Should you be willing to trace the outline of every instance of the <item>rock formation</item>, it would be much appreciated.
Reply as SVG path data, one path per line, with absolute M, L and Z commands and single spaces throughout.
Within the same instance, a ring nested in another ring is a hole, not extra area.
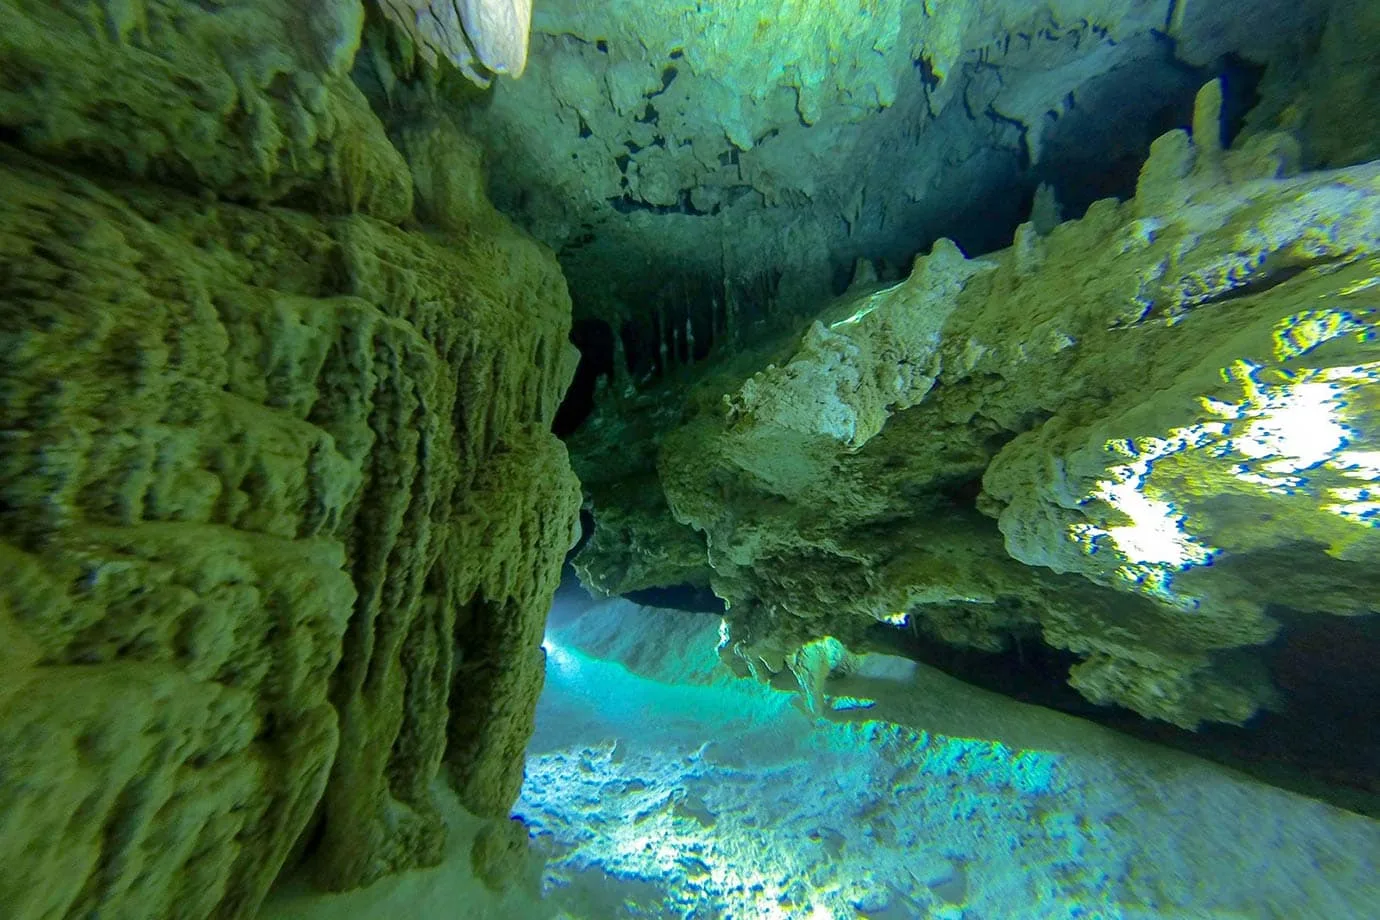
M 1180 725 L 1246 719 L 1273 695 L 1259 651 L 1283 619 L 1374 613 L 1378 587 L 1380 177 L 1374 133 L 1354 118 L 1375 85 L 1347 38 L 1380 30 L 1366 0 L 1267 0 L 1248 9 L 1164 0 L 621 3 L 491 0 L 0 0 L 0 865 L 0 917 L 250 918 L 285 870 L 340 890 L 441 860 L 456 801 L 467 811 L 461 864 L 498 890 L 525 871 L 525 828 L 510 821 L 543 674 L 542 627 L 583 499 L 565 447 L 550 432 L 576 367 L 568 273 L 588 340 L 603 343 L 599 411 L 571 442 L 597 525 L 578 563 L 585 581 L 610 593 L 690 583 L 729 600 L 724 655 L 742 672 L 802 688 L 812 707 L 883 622 L 979 649 L 1035 638 L 1080 658 L 1070 680 L 1084 695 Z M 494 165 L 493 193 L 522 228 L 491 205 L 480 163 Z M 1258 77 L 1267 102 L 1243 117 Z
M 493 74 L 521 75 L 526 66 L 532 9 L 530 0 L 382 0 L 381 6 L 388 18 L 410 36 L 423 58 L 434 66 L 440 58 L 450 61 L 471 80 L 482 87 L 490 86 Z
M 432 785 L 444 775 L 472 813 L 505 822 L 522 778 L 522 756 L 542 678 L 541 628 L 575 524 L 579 489 L 550 424 L 574 368 L 567 289 L 554 258 L 492 210 L 482 194 L 476 147 L 440 112 L 395 127 L 350 80 L 364 20 L 360 2 L 0 2 L 0 419 L 0 650 L 0 913 L 7 917 L 250 918 L 285 863 L 307 859 L 319 883 L 344 888 L 439 858 L 444 832 Z
M 1096 198 L 1129 194 L 1150 142 L 1188 116 L 1198 86 L 1229 70 L 1230 119 L 1251 97 L 1260 68 L 1278 69 L 1281 83 L 1322 28 L 1322 15 L 1334 0 L 1258 0 L 1249 4 L 1108 0 L 918 2 L 886 0 L 859 5 L 828 0 L 647 0 L 617 3 L 547 0 L 535 10 L 531 67 L 521 81 L 500 81 L 487 104 L 469 109 L 470 123 L 494 153 L 493 195 L 502 208 L 557 251 L 571 284 L 577 320 L 604 323 L 623 340 L 637 376 L 666 371 L 660 345 L 677 352 L 674 334 L 692 323 L 699 357 L 718 344 L 774 326 L 781 315 L 809 316 L 837 292 L 859 258 L 876 262 L 884 279 L 899 280 L 915 254 L 946 235 L 970 253 L 1005 247 L 1041 182 L 1051 187 L 1074 217 Z
M 1043 237 L 1027 223 L 1009 249 L 971 260 L 945 239 L 899 285 L 861 290 L 823 311 L 803 332 L 709 370 L 692 385 L 606 402 L 573 444 L 598 521 L 611 520 L 612 537 L 592 540 L 577 562 L 587 582 L 608 592 L 700 579 L 729 602 L 730 652 L 739 668 L 767 676 L 791 670 L 805 689 L 819 680 L 805 646 L 823 634 L 859 640 L 869 624 L 909 622 L 949 642 L 993 649 L 1024 633 L 1080 656 L 1069 680 L 1089 698 L 1190 727 L 1204 720 L 1242 722 L 1272 697 L 1256 652 L 1275 632 L 1274 610 L 1318 616 L 1374 613 L 1380 584 L 1380 505 L 1376 504 L 1380 395 L 1380 315 L 1373 299 L 1380 267 L 1380 164 L 1296 176 L 1297 144 L 1287 136 L 1262 134 L 1228 153 L 1221 148 L 1221 87 L 1212 82 L 1198 96 L 1192 134 L 1175 130 L 1155 142 L 1132 201 L 1105 200 Z M 620 466 L 610 456 L 625 440 L 656 444 L 631 458 Z M 654 555 L 646 548 L 674 546 L 692 548 Z M 639 495 L 612 483 L 642 483 Z

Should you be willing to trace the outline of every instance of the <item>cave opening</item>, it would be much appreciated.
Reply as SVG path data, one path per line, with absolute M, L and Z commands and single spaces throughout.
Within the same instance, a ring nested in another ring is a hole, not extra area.
M 607 322 L 595 319 L 577 321 L 572 327 L 569 340 L 578 350 L 580 355 L 574 377 L 556 414 L 553 424 L 553 432 L 559 437 L 567 437 L 574 433 L 593 411 L 599 384 L 609 385 L 614 379 L 615 348 L 613 331 Z
M 726 609 L 723 599 L 717 596 L 708 586 L 683 583 L 678 585 L 641 589 L 627 592 L 622 596 L 635 603 L 648 607 L 685 611 L 695 613 L 723 613 Z
M 1063 219 L 1079 219 L 1093 202 L 1105 198 L 1127 200 L 1134 196 L 1137 180 L 1152 141 L 1174 129 L 1187 129 L 1191 124 L 1195 97 L 1200 87 L 1210 80 L 1221 80 L 1223 91 L 1222 125 L 1224 142 L 1230 146 L 1244 128 L 1246 115 L 1260 101 L 1259 88 L 1265 68 L 1237 54 L 1227 54 L 1213 67 L 1188 67 L 1175 61 L 1172 44 L 1161 38 L 1156 44 L 1156 54 L 1126 66 L 1085 89 L 1083 99 L 1075 103 L 1042 135 L 1042 160 L 1030 170 L 1033 183 L 1046 183 L 1053 188 Z M 1027 184 L 1028 194 L 1033 197 L 1035 186 Z M 1009 235 L 1001 245 L 1010 245 Z
M 1309 614 L 1278 607 L 1270 612 L 1282 625 L 1280 633 L 1264 653 L 1271 678 L 1281 695 L 1276 705 L 1261 712 L 1244 728 L 1217 725 L 1205 726 L 1205 735 L 1226 745 L 1234 745 L 1238 763 L 1275 765 L 1281 773 L 1300 768 L 1314 786 L 1305 792 L 1329 798 L 1345 807 L 1380 817 L 1373 798 L 1380 789 L 1380 742 L 1374 730 L 1374 714 L 1380 710 L 1380 673 L 1372 666 L 1380 652 L 1380 619 Z

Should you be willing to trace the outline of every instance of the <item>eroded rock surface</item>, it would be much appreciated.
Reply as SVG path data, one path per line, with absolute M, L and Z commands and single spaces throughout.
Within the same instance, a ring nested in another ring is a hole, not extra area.
M 434 65 L 441 59 L 449 60 L 472 81 L 483 88 L 491 84 L 493 74 L 504 73 L 520 76 L 526 65 L 532 10 L 531 0 L 387 0 L 381 0 L 380 5 L 386 16 L 408 35 L 423 58 Z
M 409 119 L 405 159 L 348 75 L 361 36 L 359 3 L 16 3 L 0 6 L 0 274 L 0 508 L 0 861 L 0 913 L 7 917 L 250 917 L 287 861 L 306 857 L 319 883 L 344 888 L 440 858 L 445 830 L 432 785 L 444 774 L 472 813 L 502 819 L 516 796 L 542 674 L 541 628 L 575 524 L 579 489 L 550 424 L 574 367 L 567 292 L 555 259 L 488 207 L 470 145 L 444 117 Z M 412 219 L 414 174 L 431 233 Z
M 31 151 L 223 196 L 260 202 L 289 200 L 336 212 L 360 211 L 394 222 L 410 213 L 412 189 L 406 166 L 349 76 L 365 12 L 358 0 L 319 0 L 304 5 L 243 0 L 195 5 L 177 0 L 104 0 L 92 3 L 8 0 L 0 8 L 0 57 L 5 63 L 0 99 L 4 125 Z
M 706 375 L 677 400 L 663 392 L 632 403 L 610 399 L 574 443 L 590 492 L 628 539 L 590 542 L 578 564 L 587 582 L 612 594 L 645 584 L 659 565 L 664 584 L 682 580 L 686 565 L 650 557 L 643 548 L 676 521 L 701 543 L 713 590 L 730 602 L 731 649 L 740 667 L 766 676 L 793 670 L 803 687 L 816 682 L 801 644 L 827 633 L 851 642 L 869 623 L 907 621 L 952 643 L 991 648 L 1032 632 L 1082 657 L 1070 680 L 1085 696 L 1188 727 L 1207 720 L 1241 722 L 1272 698 L 1256 649 L 1275 634 L 1274 608 L 1323 616 L 1375 613 L 1380 535 L 1375 498 L 1380 366 L 1380 164 L 1294 176 L 1298 145 L 1285 136 L 1260 136 L 1229 154 L 1221 151 L 1220 88 L 1211 83 L 1199 96 L 1193 135 L 1177 130 L 1156 141 L 1132 202 L 1104 201 L 1045 236 L 1023 225 L 1012 248 L 972 260 L 944 240 L 898 285 L 854 294 L 825 311 L 801 335 Z M 651 427 L 665 508 L 600 480 L 610 451 L 627 436 L 646 438 Z
M 605 322 L 625 340 L 637 375 L 665 373 L 677 354 L 754 337 L 780 313 L 810 316 L 832 297 L 859 258 L 875 262 L 883 279 L 899 280 L 916 253 L 946 234 L 970 252 L 1007 246 L 1038 185 L 1047 183 L 1075 217 L 1094 199 L 1129 192 L 1149 142 L 1188 115 L 1196 88 L 1237 60 L 1232 99 L 1249 97 L 1256 68 L 1301 60 L 1332 2 L 1183 3 L 1100 0 L 843 3 L 830 0 L 589 2 L 548 0 L 534 9 L 532 63 L 522 81 L 499 81 L 488 104 L 470 110 L 471 123 L 493 153 L 495 201 L 558 253 L 571 283 L 578 318 Z M 686 321 L 692 325 L 695 345 L 686 348 Z

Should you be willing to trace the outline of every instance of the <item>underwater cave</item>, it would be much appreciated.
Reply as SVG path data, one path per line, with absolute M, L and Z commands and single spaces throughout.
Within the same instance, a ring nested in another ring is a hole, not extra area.
M 1368 0 L 809 2 L 805 0 L 337 0 L 0 1 L 0 918 L 7 920 L 481 920 L 1375 920 L 1380 905 L 1380 116 L 1380 5 Z

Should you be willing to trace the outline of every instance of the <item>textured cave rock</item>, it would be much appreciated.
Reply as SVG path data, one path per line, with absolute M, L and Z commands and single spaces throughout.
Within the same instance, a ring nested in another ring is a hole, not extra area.
M 1380 138 L 1375 129 L 1375 98 L 1380 89 L 1380 69 L 1375 68 L 1375 50 L 1380 41 L 1380 8 L 1368 0 L 1336 0 L 1328 5 L 1325 27 L 1294 55 L 1283 56 L 1267 66 L 1260 87 L 1261 103 L 1245 118 L 1247 134 L 1287 131 L 1300 139 L 1304 166 L 1311 168 L 1336 168 L 1380 158 Z
M 407 34 L 424 60 L 433 65 L 440 59 L 448 60 L 479 86 L 486 87 L 492 82 L 492 75 L 502 73 L 520 76 L 526 67 L 532 10 L 531 0 L 381 0 L 380 5 L 385 15 Z
M 503 819 L 517 794 L 542 673 L 540 630 L 578 519 L 579 487 L 550 425 L 574 369 L 568 292 L 553 256 L 493 211 L 482 194 L 475 147 L 443 117 L 409 118 L 396 146 L 349 76 L 364 17 L 359 3 L 12 2 L 0 4 L 0 417 L 0 649 L 0 913 L 7 917 L 250 917 L 287 861 L 306 857 L 319 883 L 342 888 L 439 859 L 445 830 L 433 786 L 444 775 L 473 814 Z M 412 218 L 414 182 L 428 233 Z
M 260 202 L 291 201 L 336 212 L 359 211 L 394 222 L 410 212 L 412 190 L 405 162 L 389 144 L 360 91 L 348 79 L 365 11 L 357 0 L 317 0 L 306 5 L 245 0 L 199 5 L 173 0 L 80 3 L 48 0 L 7 0 L 0 8 L 0 58 L 5 62 L 0 98 L 4 126 L 31 151 L 231 198 Z
M 1375 613 L 1380 544 L 1373 490 L 1380 400 L 1380 318 L 1373 297 L 1380 260 L 1380 164 L 1293 176 L 1299 145 L 1286 135 L 1259 135 L 1228 153 L 1221 149 L 1221 89 L 1213 82 L 1199 94 L 1192 135 L 1175 130 L 1156 141 L 1131 202 L 1103 201 L 1044 236 L 1025 224 L 1012 248 L 973 260 L 944 240 L 899 285 L 861 290 L 826 309 L 805 331 L 708 369 L 692 383 L 605 401 L 572 445 L 598 521 L 608 514 L 622 538 L 589 541 L 576 565 L 586 579 L 607 593 L 682 579 L 685 566 L 645 552 L 677 523 L 702 544 L 714 591 L 730 602 L 731 653 L 742 670 L 813 680 L 801 646 L 826 633 L 853 642 L 869 624 L 903 618 L 949 642 L 998 649 L 1012 636 L 1035 635 L 1082 658 L 1069 679 L 1087 697 L 1191 728 L 1204 720 L 1241 722 L 1273 698 L 1259 650 L 1277 632 L 1272 610 L 1319 617 Z M 665 505 L 621 487 L 634 474 L 610 461 L 620 442 L 647 441 Z
M 1321 30 L 1326 2 L 1266 2 L 1243 5 L 1124 0 L 935 2 L 888 0 L 864 5 L 798 0 L 700 3 L 678 0 L 600 4 L 550 0 L 535 8 L 532 63 L 522 81 L 501 81 L 486 104 L 470 110 L 470 124 L 493 154 L 492 192 L 499 206 L 557 251 L 571 284 L 577 317 L 603 319 L 624 340 L 638 377 L 667 371 L 659 342 L 682 351 L 688 323 L 700 349 L 761 337 L 819 309 L 863 259 L 877 264 L 881 278 L 897 281 L 916 253 L 944 235 L 971 253 L 1006 247 L 1040 183 L 1046 183 L 1074 217 L 1097 198 L 1129 195 L 1149 142 L 1188 116 L 1196 89 L 1234 55 L 1254 68 L 1305 57 L 1301 50 Z M 1229 92 L 1250 93 L 1244 75 Z

